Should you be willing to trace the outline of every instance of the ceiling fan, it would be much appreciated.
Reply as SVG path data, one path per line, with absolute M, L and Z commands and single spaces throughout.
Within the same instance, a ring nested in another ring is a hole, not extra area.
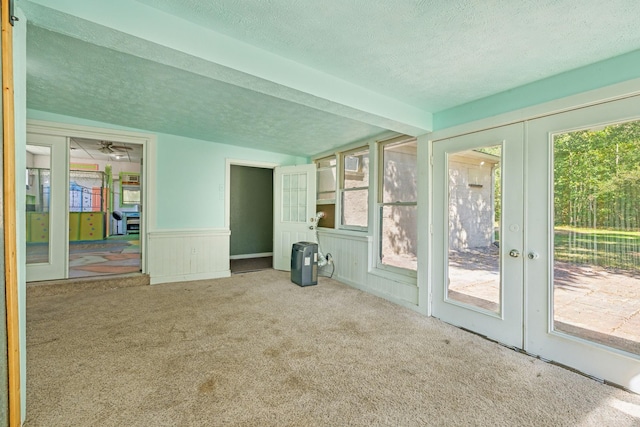
M 119 145 L 115 145 L 111 142 L 107 141 L 99 141 L 99 146 L 98 150 L 103 153 L 108 154 L 120 152 L 127 152 L 127 150 L 131 150 L 133 148 L 126 146 Z

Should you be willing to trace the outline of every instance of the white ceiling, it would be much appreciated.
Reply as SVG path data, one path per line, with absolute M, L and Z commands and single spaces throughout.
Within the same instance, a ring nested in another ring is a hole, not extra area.
M 431 129 L 431 114 L 640 48 L 640 6 L 636 0 L 596 1 L 592 0 L 450 1 L 347 1 L 255 0 L 206 2 L 199 0 L 69 0 L 62 2 L 23 0 L 19 4 L 29 20 L 27 44 L 27 101 L 30 108 L 148 130 L 304 156 L 308 156 L 389 130 L 415 135 Z

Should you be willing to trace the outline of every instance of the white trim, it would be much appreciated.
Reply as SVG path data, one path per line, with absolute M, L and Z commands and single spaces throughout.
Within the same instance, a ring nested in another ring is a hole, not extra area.
M 275 169 L 279 164 L 268 162 L 261 162 L 257 161 L 245 160 L 232 159 L 226 158 L 225 175 L 225 222 L 224 224 L 226 228 L 230 228 L 230 174 L 232 165 L 239 166 L 255 167 L 259 168 L 270 169 Z
M 231 260 L 246 259 L 259 258 L 273 256 L 273 252 L 266 252 L 262 253 L 245 254 L 235 255 L 231 255 L 230 258 Z
M 400 283 L 410 285 L 417 286 L 417 282 L 416 271 L 397 267 L 387 266 L 383 267 L 393 268 L 393 270 L 388 270 L 379 266 L 373 266 L 368 273 L 373 275 L 394 281 Z
M 38 120 L 28 119 L 26 127 L 28 133 L 83 138 L 114 141 L 115 142 L 141 144 L 143 151 L 143 163 L 141 172 L 142 182 L 142 195 L 143 193 L 140 236 L 141 252 L 141 269 L 142 273 L 148 273 L 148 229 L 156 227 L 156 192 L 156 176 L 157 170 L 156 157 L 157 135 L 140 132 L 70 124 Z
M 156 285 L 166 283 L 185 282 L 189 282 L 203 280 L 207 280 L 230 277 L 231 275 L 230 269 L 223 271 L 209 273 L 189 274 L 172 276 L 150 277 L 150 285 Z
M 350 151 L 359 147 L 367 146 L 380 141 L 384 141 L 395 137 L 405 135 L 399 132 L 391 131 L 386 131 L 376 136 L 367 138 L 359 140 L 334 148 L 330 150 L 324 151 L 311 157 L 311 161 L 315 162 L 317 160 Z
M 326 228 L 318 228 L 318 232 L 321 237 L 323 234 L 334 235 L 346 239 L 358 241 L 368 242 L 372 242 L 372 236 L 360 232 L 349 230 L 336 229 Z
M 334 275 L 333 279 L 352 287 L 384 299 L 401 306 L 412 310 L 417 312 L 421 312 L 418 305 L 414 304 L 410 302 L 387 293 L 381 292 L 366 286 L 362 285 L 338 275 Z M 412 285 L 402 282 L 397 282 L 407 286 L 411 286 Z
M 425 134 L 430 142 L 470 133 L 473 133 L 492 128 L 543 117 L 616 100 L 626 98 L 640 94 L 640 77 L 620 83 L 547 102 L 490 117 L 477 120 Z
M 155 239 L 163 238 L 190 237 L 215 236 L 228 236 L 231 234 L 229 228 L 204 228 L 200 229 L 177 229 L 155 230 L 148 233 L 149 237 Z

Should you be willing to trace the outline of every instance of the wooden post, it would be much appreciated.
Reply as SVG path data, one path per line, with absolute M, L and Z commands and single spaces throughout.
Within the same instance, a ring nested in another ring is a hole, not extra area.
M 9 418 L 9 426 L 21 426 L 20 373 L 19 317 L 17 272 L 16 211 L 15 129 L 13 69 L 13 45 L 11 19 L 9 7 L 9 0 L 1 0 L 1 36 L 2 58 L 2 95 L 3 129 L 3 155 L 4 167 L 3 180 L 4 221 L 5 279 L 7 326 Z

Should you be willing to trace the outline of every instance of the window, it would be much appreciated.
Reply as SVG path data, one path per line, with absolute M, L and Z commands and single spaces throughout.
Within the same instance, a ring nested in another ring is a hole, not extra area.
M 124 207 L 136 205 L 141 203 L 140 180 L 140 173 L 122 172 L 119 174 L 120 180 L 120 207 Z
M 380 157 L 378 207 L 380 218 L 378 241 L 379 247 L 379 265 L 413 270 L 417 270 L 417 140 L 404 138 L 400 139 L 396 138 L 380 143 Z
M 337 160 L 335 154 L 318 160 L 316 160 L 317 172 L 317 210 L 325 213 L 323 218 L 319 220 L 318 225 L 320 227 L 335 228 L 335 216 L 336 184 Z
M 340 193 L 341 200 L 341 227 L 360 230 L 368 228 L 368 200 L 369 178 L 369 151 L 368 147 L 361 147 L 361 148 L 342 153 Z

